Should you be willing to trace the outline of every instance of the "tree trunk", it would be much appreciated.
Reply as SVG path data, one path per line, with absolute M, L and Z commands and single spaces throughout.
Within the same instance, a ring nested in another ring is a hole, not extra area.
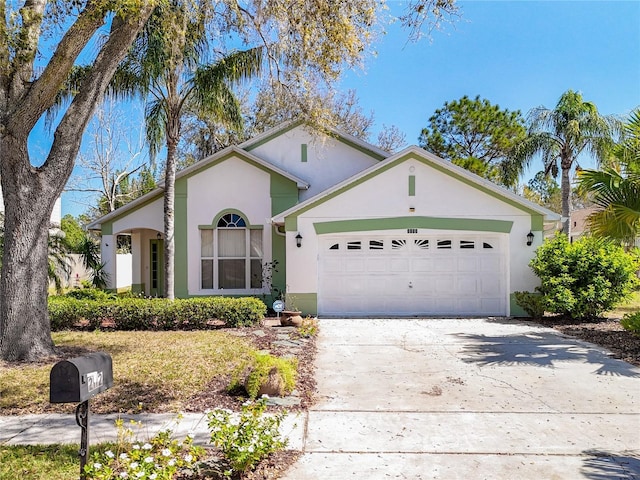
M 0 355 L 6 361 L 33 361 L 54 353 L 47 307 L 48 283 L 48 237 L 52 208 L 59 194 L 55 185 L 45 182 L 37 170 L 18 162 L 6 162 L 2 171 L 2 186 L 5 205 L 5 234 L 2 273 L 0 280 Z M 28 155 L 26 151 L 26 142 L 6 135 L 0 146 L 3 156 L 11 158 Z M 61 192 L 63 186 L 58 185 Z
M 570 216 L 571 210 L 571 193 L 570 172 L 573 162 L 572 160 L 563 158 L 561 161 L 561 184 L 562 206 L 562 215 L 563 219 L 562 226 L 562 232 L 568 236 L 570 236 L 571 226 Z
M 175 271 L 174 267 L 175 251 L 175 234 L 174 230 L 175 202 L 175 188 L 176 166 L 175 160 L 177 147 L 177 142 L 169 132 L 167 135 L 167 154 L 165 170 L 164 212 L 164 294 L 166 298 L 173 300 L 175 297 Z

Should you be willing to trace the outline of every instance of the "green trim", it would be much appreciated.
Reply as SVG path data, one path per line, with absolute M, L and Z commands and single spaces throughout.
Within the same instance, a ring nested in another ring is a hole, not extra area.
M 332 136 L 330 137 L 335 138 L 342 143 L 354 149 L 371 157 L 376 160 L 381 161 L 387 158 L 387 156 L 380 154 L 369 149 L 348 139 L 341 136 Z
M 101 224 L 101 234 L 104 235 L 112 235 L 113 233 L 113 221 L 110 221 L 105 223 Z
M 150 289 L 149 294 L 152 296 L 162 297 L 164 294 L 164 240 L 160 239 L 149 239 L 149 263 L 150 267 L 148 272 Z M 158 270 L 157 287 L 153 288 L 152 276 L 153 268 L 153 245 L 156 245 L 157 257 L 157 266 Z
M 456 172 L 450 170 L 444 166 L 428 158 L 416 155 L 413 151 L 397 158 L 391 162 L 384 164 L 367 174 L 304 206 L 288 215 L 285 219 L 285 223 L 288 232 L 298 228 L 289 228 L 289 224 L 294 225 L 290 220 L 356 187 L 410 159 L 416 160 L 428 166 L 465 184 L 531 215 L 532 229 L 540 222 L 532 217 L 544 217 L 538 212 L 521 204 L 515 200 L 505 196 Z
M 272 291 L 276 290 L 280 293 L 286 291 L 286 238 L 283 236 L 276 233 L 276 226 L 272 230 L 272 260 L 278 262 L 276 269 L 277 271 L 272 272 L 272 277 L 271 281 L 272 285 Z
M 174 293 L 176 297 L 180 298 L 187 294 L 188 290 L 188 213 L 187 190 L 187 183 L 186 179 L 179 179 L 176 183 L 174 234 L 175 243 L 174 264 Z
M 517 302 L 514 293 L 511 293 L 509 298 L 510 302 L 510 317 L 531 317 Z
M 243 148 L 244 150 L 248 151 L 248 152 L 257 148 L 286 133 L 303 124 L 303 121 L 299 120 L 292 123 L 286 127 L 276 131 L 270 135 L 267 136 L 253 143 L 250 143 Z
M 482 231 L 487 232 L 510 233 L 513 225 L 513 221 L 487 219 L 443 218 L 433 217 L 410 217 L 396 217 L 372 219 L 363 219 L 345 220 L 313 223 L 317 234 L 324 234 L 381 230 L 392 230 L 414 228 L 420 228 L 444 230 Z
M 298 229 L 298 220 L 297 216 L 293 217 L 289 216 L 285 218 L 285 230 L 288 231 L 297 231 Z
M 132 284 L 131 287 L 131 292 L 135 294 L 144 294 L 145 292 L 145 283 L 141 283 L 137 284 Z
M 408 179 L 408 195 L 411 196 L 415 196 L 416 192 L 416 179 L 415 175 L 410 175 Z
M 198 225 L 198 229 L 201 230 L 215 230 L 217 227 L 214 225 Z M 264 230 L 264 225 L 248 225 L 246 228 L 250 230 Z
M 288 309 L 294 309 L 303 313 L 303 315 L 317 315 L 317 293 L 287 293 L 285 297 L 285 304 Z
M 305 163 L 306 162 L 308 161 L 308 155 L 307 148 L 307 144 L 301 144 L 301 162 Z
M 228 208 L 220 211 L 214 218 L 210 225 L 199 225 L 198 228 L 202 230 L 205 229 L 216 229 L 219 221 L 224 215 L 231 214 L 235 214 L 243 218 L 247 225 L 246 229 L 264 229 L 263 225 L 251 225 L 249 221 L 248 216 L 241 211 L 237 209 L 232 208 Z
M 531 230 L 535 232 L 535 231 L 539 231 L 542 235 L 543 234 L 544 226 L 544 216 L 540 214 L 533 214 L 531 217 Z
M 297 204 L 299 199 L 298 195 L 299 191 L 296 182 L 277 174 L 272 174 L 270 178 L 271 215 L 274 216 L 282 212 L 287 210 Z

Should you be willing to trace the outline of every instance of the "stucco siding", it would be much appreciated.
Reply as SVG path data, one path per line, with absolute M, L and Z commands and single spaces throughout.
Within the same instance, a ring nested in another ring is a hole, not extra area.
M 165 229 L 163 220 L 164 216 L 163 197 L 161 196 L 151 202 L 144 205 L 117 219 L 112 222 L 112 234 L 116 235 L 117 233 L 128 232 L 135 229 L 149 229 L 161 232 Z
M 503 248 L 508 273 L 507 286 L 508 293 L 517 290 L 533 290 L 538 281 L 527 266 L 536 246 L 540 244 L 542 237 L 541 232 L 537 232 L 532 246 L 526 246 L 526 236 L 531 228 L 531 215 L 494 195 L 482 191 L 415 159 L 410 159 L 388 169 L 302 213 L 297 218 L 297 231 L 288 232 L 287 282 L 291 292 L 318 292 L 318 241 L 321 236 L 316 234 L 317 224 L 335 221 L 344 221 L 348 230 L 348 220 L 357 219 L 360 224 L 376 224 L 372 220 L 377 218 L 416 217 L 416 224 L 429 224 L 428 218 L 434 217 L 444 225 L 460 222 L 459 230 L 418 228 L 420 234 L 453 233 L 466 229 L 466 225 L 479 224 L 478 230 L 504 232 Z M 299 232 L 303 238 L 303 248 L 295 249 L 295 235 Z M 381 230 L 370 232 L 389 235 L 395 230 Z M 406 228 L 395 233 L 407 233 Z M 414 177 L 414 182 L 408 179 Z
M 199 225 L 212 225 L 218 215 L 227 210 L 232 210 L 244 215 L 251 226 L 263 226 L 263 263 L 271 260 L 271 203 L 270 199 L 271 177 L 269 173 L 253 166 L 241 159 L 233 157 L 218 164 L 213 168 L 202 171 L 187 180 L 187 206 L 188 218 L 187 222 L 188 282 L 188 295 L 200 295 L 212 292 L 201 289 L 200 278 L 200 250 L 201 252 Z
M 310 183 L 310 189 L 300 191 L 300 201 L 305 200 L 350 177 L 378 163 L 373 157 L 342 142 L 325 136 L 313 135 L 303 127 L 299 126 L 251 150 L 251 153 L 268 161 L 274 165 Z M 306 145 L 306 161 L 302 161 L 302 145 Z

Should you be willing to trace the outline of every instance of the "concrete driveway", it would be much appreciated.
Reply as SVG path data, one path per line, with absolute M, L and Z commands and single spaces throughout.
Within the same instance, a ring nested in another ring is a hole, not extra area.
M 284 478 L 291 480 L 320 479 L 483 479 L 640 479 L 640 369 L 610 357 L 605 350 L 564 336 L 551 329 L 506 319 L 442 319 L 344 320 L 321 320 L 317 360 L 318 402 L 304 420 L 303 456 Z

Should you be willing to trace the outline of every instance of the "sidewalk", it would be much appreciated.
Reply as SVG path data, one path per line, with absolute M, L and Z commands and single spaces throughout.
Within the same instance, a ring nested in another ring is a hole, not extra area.
M 195 444 L 208 445 L 210 436 L 207 425 L 206 413 L 183 413 L 179 417 L 174 414 L 101 415 L 91 414 L 89 426 L 89 439 L 91 444 L 117 440 L 116 419 L 124 420 L 124 426 L 132 428 L 137 439 L 146 440 L 162 430 L 170 429 L 176 438 L 183 438 L 188 434 L 193 435 Z M 0 445 L 39 444 L 53 444 L 57 443 L 80 444 L 81 428 L 77 425 L 74 414 L 43 414 L 45 415 L 0 416 Z M 302 442 L 305 420 L 305 416 L 289 415 L 281 426 L 281 433 L 289 438 L 289 448 L 299 450 L 303 447 Z M 129 424 L 130 420 L 141 423 L 138 425 Z

